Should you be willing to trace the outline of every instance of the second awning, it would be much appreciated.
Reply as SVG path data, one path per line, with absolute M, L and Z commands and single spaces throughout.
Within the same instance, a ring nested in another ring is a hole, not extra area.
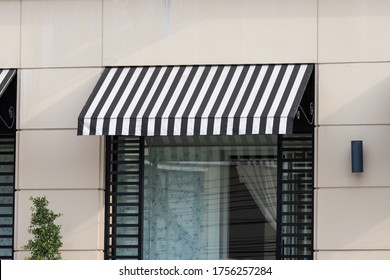
M 14 69 L 0 69 L 0 97 L 2 96 L 8 85 L 10 83 L 16 72 L 16 70 Z

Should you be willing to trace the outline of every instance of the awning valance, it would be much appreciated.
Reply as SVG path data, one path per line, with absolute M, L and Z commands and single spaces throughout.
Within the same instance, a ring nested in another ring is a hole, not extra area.
M 194 135 L 242 135 L 265 134 L 284 134 L 292 132 L 293 120 L 313 69 L 313 65 L 304 64 L 278 65 L 187 66 L 121 67 L 106 68 L 80 114 L 78 122 L 78 135 L 125 135 L 142 136 L 175 135 L 189 136 Z

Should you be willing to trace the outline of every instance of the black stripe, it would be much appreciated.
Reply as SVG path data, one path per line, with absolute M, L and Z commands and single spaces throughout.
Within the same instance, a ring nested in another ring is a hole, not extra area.
M 295 64 L 289 80 L 288 82 L 285 90 L 278 106 L 278 108 L 275 113 L 273 125 L 273 134 L 278 134 L 279 132 L 280 122 L 280 118 L 287 101 L 290 95 L 293 86 L 300 68 L 300 66 Z
M 116 83 L 120 75 L 123 70 L 123 68 L 118 68 L 115 72 L 114 76 L 113 77 L 99 102 L 97 106 L 92 114 L 90 124 L 90 134 L 92 135 L 96 135 L 97 118 L 108 97 Z
M 91 95 L 90 95 L 85 104 L 82 110 L 79 115 L 78 120 L 78 129 L 77 134 L 82 136 L 83 132 L 84 122 L 85 116 L 92 103 L 96 96 L 99 90 L 107 76 L 110 70 L 110 68 L 105 68 L 97 83 L 92 91 Z M 91 132 L 90 135 L 92 135 Z
M 5 75 L 2 81 L 0 81 L 0 97 L 1 97 L 3 93 L 6 89 L 14 76 L 16 72 L 17 71 L 13 69 L 9 69 L 8 73 Z M 7 71 L 5 70 L 0 70 L 0 75 L 3 71 Z
M 247 104 L 247 100 L 249 96 L 258 77 L 261 68 L 262 67 L 257 65 L 254 71 L 247 88 L 246 89 L 236 112 L 233 124 L 233 134 L 238 135 L 239 133 L 239 129 L 240 117 L 246 104 Z
M 247 66 L 244 66 L 236 85 L 234 89 L 227 105 L 222 115 L 221 122 L 221 129 L 220 134 L 222 135 L 226 135 L 227 133 L 228 116 L 234 104 L 240 90 L 246 77 L 249 70 L 250 66 L 246 65 Z
M 156 115 L 155 121 L 155 125 L 154 132 L 155 130 L 155 135 L 161 135 L 161 121 L 162 115 L 164 112 L 169 103 L 173 96 L 173 94 L 183 74 L 186 67 L 182 66 L 180 66 L 178 71 L 162 103 Z
M 149 117 L 153 107 L 157 105 L 156 103 L 172 71 L 173 67 L 169 66 L 166 70 L 159 84 L 154 93 L 152 93 L 153 95 L 142 117 L 143 118 L 141 130 L 142 135 L 147 135 Z
M 167 134 L 169 135 L 173 135 L 174 131 L 175 117 L 191 84 L 199 68 L 199 66 L 194 66 L 191 70 L 188 77 L 178 97 L 172 110 L 169 115 L 168 126 L 168 130 Z
M 87 100 L 80 114 L 79 115 L 79 119 L 80 119 L 84 120 L 85 116 L 93 101 L 95 99 L 98 92 L 106 78 L 110 70 L 110 68 L 105 68 L 102 74 L 94 88 L 91 94 Z
M 206 66 L 198 83 L 192 95 L 187 107 L 184 112 L 182 117 L 181 130 L 180 135 L 187 135 L 188 116 L 191 111 L 192 107 L 196 105 L 195 102 L 209 73 L 211 68 L 210 66 Z
M 117 124 L 116 135 L 122 135 L 123 127 L 123 119 L 126 112 L 129 106 L 134 98 L 135 94 L 140 86 L 147 72 L 148 68 L 149 67 L 143 67 L 139 75 L 124 104 L 119 114 L 118 115 Z
M 119 89 L 108 110 L 104 117 L 103 128 L 103 135 L 109 135 L 109 129 L 110 125 L 111 117 L 115 109 L 125 90 L 131 78 L 134 73 L 135 69 L 134 67 L 130 67 L 128 72 Z
M 308 65 L 305 72 L 298 90 L 297 93 L 296 97 L 291 107 L 291 109 L 288 115 L 287 129 L 287 133 L 285 134 L 291 134 L 293 129 L 293 121 L 304 93 L 313 70 L 313 65 L 311 64 L 309 65 Z
M 265 133 L 266 131 L 267 115 L 268 115 L 280 86 L 283 79 L 284 78 L 287 67 L 286 65 L 282 65 L 277 77 L 273 86 L 269 97 L 262 113 L 262 117 L 260 121 L 260 133 Z
M 150 79 L 147 84 L 144 91 L 141 96 L 134 110 L 131 115 L 130 119 L 130 123 L 129 134 L 131 135 L 135 135 L 136 127 L 136 118 L 145 101 L 148 96 L 151 89 L 156 80 L 158 75 L 161 70 L 162 66 L 157 66 L 159 67 L 155 67 L 155 69 L 152 74 Z M 143 117 L 142 119 L 142 123 L 144 121 Z
M 202 115 L 204 112 L 208 104 L 216 86 L 221 76 L 222 72 L 224 68 L 223 66 L 218 66 L 215 74 L 210 84 L 202 101 L 198 110 L 195 115 L 194 132 L 195 135 L 200 135 L 201 133 L 201 123 Z
M 215 116 L 227 91 L 231 82 L 235 72 L 236 72 L 237 66 L 232 66 L 229 70 L 229 71 L 218 95 L 208 117 L 207 135 L 212 135 L 214 130 Z
M 264 94 L 266 88 L 268 84 L 274 68 L 274 65 L 269 65 L 265 74 L 261 85 L 259 88 L 258 92 L 251 108 L 248 115 L 246 126 L 246 133 L 249 134 L 253 134 L 253 117 L 255 113 L 259 106 L 261 100 Z

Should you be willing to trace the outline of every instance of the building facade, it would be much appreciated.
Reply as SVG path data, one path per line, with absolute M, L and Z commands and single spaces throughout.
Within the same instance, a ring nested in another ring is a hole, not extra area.
M 30 197 L 46 195 L 53 210 L 62 213 L 63 257 L 67 259 L 102 259 L 107 257 L 107 243 L 109 223 L 107 197 L 107 170 L 114 167 L 107 162 L 115 148 L 109 145 L 133 140 L 145 144 L 141 159 L 145 166 L 145 188 L 152 185 L 152 179 L 161 178 L 152 167 L 155 159 L 163 160 L 173 177 L 179 177 L 172 170 L 172 161 L 181 163 L 180 156 L 195 150 L 173 148 L 202 146 L 202 154 L 209 155 L 223 144 L 201 137 L 182 146 L 183 137 L 170 138 L 140 135 L 143 139 L 118 136 L 77 136 L 78 118 L 94 89 L 98 89 L 104 70 L 122 66 L 128 71 L 151 67 L 173 67 L 173 71 L 190 71 L 188 67 L 204 67 L 224 71 L 224 67 L 280 67 L 309 65 L 313 69 L 310 75 L 313 85 L 305 82 L 303 96 L 313 95 L 313 177 L 311 257 L 315 259 L 390 259 L 390 207 L 387 202 L 390 195 L 390 151 L 387 144 L 390 133 L 390 115 L 387 108 L 390 103 L 390 59 L 388 29 L 390 22 L 390 2 L 383 0 L 302 0 L 278 1 L 256 0 L 229 1 L 225 0 L 146 0 L 2 0 L 0 4 L 0 69 L 2 74 L 12 73 L 12 78 L 3 80 L 0 97 L 1 160 L 0 171 L 2 235 L 1 256 L 23 259 L 29 254 L 22 249 L 30 237 L 27 232 L 30 216 Z M 235 156 L 256 155 L 278 156 L 278 132 L 254 137 L 228 137 L 229 161 Z M 218 249 L 207 249 L 208 255 L 176 255 L 176 251 L 159 257 L 146 244 L 147 236 L 143 236 L 142 254 L 147 258 L 229 258 L 225 248 L 231 244 L 205 230 L 209 244 L 219 244 Z M 351 142 L 355 140 L 363 140 L 364 172 L 351 173 Z M 197 156 L 186 161 L 208 162 L 206 167 L 211 170 L 215 161 L 222 165 L 225 160 Z M 196 174 L 204 172 L 205 164 L 196 167 L 191 182 L 199 179 Z M 155 203 L 148 195 L 157 189 L 149 188 L 143 202 Z M 143 210 L 142 223 L 154 225 Z M 272 147 L 267 152 L 255 148 L 260 146 Z M 255 153 L 241 152 L 249 147 L 255 149 Z M 223 169 L 207 174 L 212 177 Z M 198 246 L 204 247 L 204 240 L 199 240 Z M 225 214 L 219 207 L 214 213 Z M 227 151 L 217 149 L 219 156 Z M 309 121 L 311 109 L 306 109 Z M 209 223 L 200 228 L 212 228 Z

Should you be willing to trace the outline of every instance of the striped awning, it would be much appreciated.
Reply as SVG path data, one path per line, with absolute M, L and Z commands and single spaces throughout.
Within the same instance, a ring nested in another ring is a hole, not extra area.
M 133 136 L 194 135 L 243 135 L 266 134 L 284 134 L 292 132 L 293 120 L 313 69 L 313 65 L 301 64 L 287 65 L 180 66 L 132 67 L 106 68 L 81 112 L 78 121 L 78 135 L 129 135 Z
M 2 96 L 4 92 L 8 85 L 11 81 L 16 72 L 16 70 L 14 69 L 0 69 L 0 97 Z

